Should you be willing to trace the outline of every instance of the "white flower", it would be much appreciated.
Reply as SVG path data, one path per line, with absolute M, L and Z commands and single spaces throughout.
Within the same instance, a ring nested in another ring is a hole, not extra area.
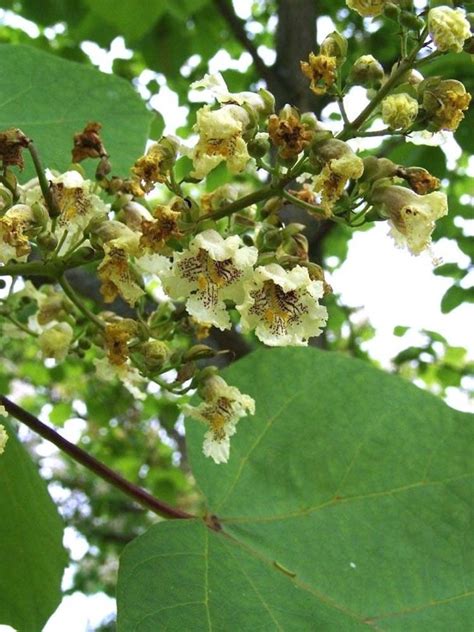
M 129 230 L 133 238 L 121 237 L 107 241 L 103 246 L 105 255 L 97 269 L 98 275 L 101 282 L 101 292 L 105 302 L 110 303 L 120 296 L 132 306 L 144 295 L 144 292 L 138 283 L 129 264 L 129 258 L 137 252 L 139 236 Z
M 50 183 L 51 191 L 60 212 L 55 231 L 56 238 L 62 242 L 58 254 L 64 254 L 82 238 L 84 230 L 92 220 L 101 219 L 106 219 L 109 207 L 100 197 L 93 193 L 94 183 L 89 180 L 85 180 L 79 172 L 72 170 L 55 177 L 51 171 L 47 169 L 46 176 Z M 41 190 L 38 184 L 32 187 L 30 182 L 25 189 L 23 195 L 27 204 L 44 203 Z
M 30 252 L 31 248 L 28 237 L 25 232 L 36 224 L 33 212 L 29 205 L 21 204 L 16 204 L 9 209 L 0 219 L 0 262 L 6 264 L 9 260 L 24 261 Z
M 65 322 L 60 322 L 45 329 L 38 337 L 38 343 L 44 357 L 47 358 L 53 358 L 58 362 L 62 361 L 66 358 L 69 348 L 74 336 L 74 332 L 71 326 Z
M 2 405 L 0 405 L 0 416 L 2 416 L 6 417 L 8 414 L 4 406 Z
M 112 382 L 118 378 L 131 394 L 137 399 L 142 400 L 146 399 L 146 394 L 142 389 L 146 384 L 146 380 L 140 374 L 137 368 L 130 365 L 129 361 L 118 365 L 112 364 L 108 358 L 106 357 L 99 359 L 95 359 L 93 362 L 96 368 L 96 373 L 98 378 L 106 382 Z
M 287 345 L 306 346 L 310 337 L 319 335 L 327 320 L 327 310 L 317 302 L 323 295 L 323 282 L 310 280 L 307 268 L 297 265 L 288 272 L 278 264 L 270 264 L 257 268 L 247 288 L 248 294 L 246 301 L 237 307 L 242 317 L 241 321 L 244 332 L 255 329 L 256 336 L 264 343 L 270 346 L 283 346 Z
M 247 105 L 259 111 L 265 109 L 265 103 L 261 95 L 249 91 L 245 91 L 238 93 L 230 93 L 223 76 L 219 73 L 206 74 L 203 79 L 196 81 L 191 84 L 190 88 L 195 90 L 202 88 L 209 91 L 220 103 L 234 103 L 240 105 Z
M 0 426 L 0 456 L 4 452 L 6 444 L 8 440 L 8 436 L 6 432 L 5 428 L 1 423 Z M 0 414 L 4 414 L 1 412 L 1 408 L 0 410 Z
M 463 9 L 454 9 L 448 6 L 439 6 L 431 9 L 428 14 L 428 28 L 437 49 L 444 52 L 449 51 L 458 53 L 462 51 L 465 40 L 471 36 L 470 25 L 465 16 Z
M 239 105 L 229 104 L 215 110 L 206 105 L 197 112 L 197 121 L 195 129 L 199 134 L 199 141 L 192 151 L 191 156 L 194 166 L 191 176 L 200 179 L 204 177 L 221 162 L 225 161 L 231 173 L 238 173 L 242 171 L 250 159 L 246 144 L 242 135 L 250 121 L 249 115 L 245 109 Z
M 204 456 L 211 457 L 217 464 L 229 461 L 230 437 L 235 434 L 239 419 L 255 412 L 255 401 L 249 396 L 241 393 L 237 388 L 230 386 L 220 376 L 213 376 L 207 381 L 203 391 L 204 401 L 196 407 L 186 406 L 184 412 L 188 415 L 205 423 L 209 428 L 204 437 L 203 450 Z
M 419 195 L 413 191 L 401 186 L 393 185 L 382 188 L 380 192 L 376 192 L 374 200 L 382 204 L 384 209 L 388 216 L 391 229 L 389 234 L 395 240 L 397 247 L 405 247 L 414 255 L 418 255 L 423 251 L 429 249 L 431 242 L 431 235 L 435 227 L 435 221 L 448 213 L 447 197 L 444 193 L 437 191 L 424 195 Z
M 256 262 L 258 253 L 256 248 L 243 246 L 240 236 L 234 235 L 225 239 L 216 230 L 206 230 L 196 236 L 184 252 L 175 254 L 172 270 L 162 272 L 162 280 L 165 291 L 174 299 L 187 298 L 186 307 L 188 313 L 201 323 L 213 325 L 222 330 L 231 328 L 231 324 L 224 300 L 230 300 L 236 303 L 241 302 L 245 296 L 243 284 L 252 272 L 252 267 Z

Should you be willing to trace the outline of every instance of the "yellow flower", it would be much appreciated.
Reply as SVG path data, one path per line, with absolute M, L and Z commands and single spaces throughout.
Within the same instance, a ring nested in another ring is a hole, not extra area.
M 464 117 L 463 112 L 468 109 L 471 99 L 471 95 L 467 93 L 463 84 L 458 80 L 443 80 L 435 84 L 427 86 L 423 93 L 423 106 L 430 116 L 430 123 L 438 130 L 444 130 L 455 131 Z
M 381 105 L 382 109 L 382 118 L 384 123 L 392 129 L 404 129 L 410 126 L 416 118 L 419 108 L 417 100 L 404 93 L 399 93 L 387 97 L 383 100 Z
M 428 25 L 429 31 L 436 47 L 440 51 L 445 52 L 449 51 L 458 53 L 463 50 L 464 43 L 471 35 L 469 22 L 468 22 L 462 9 L 454 9 L 447 6 L 439 6 L 430 10 L 428 14 Z
M 386 0 L 346 0 L 346 3 L 349 8 L 354 10 L 364 17 L 371 17 L 379 15 L 383 12 Z
M 219 376 L 213 376 L 207 380 L 202 393 L 204 400 L 198 407 L 185 406 L 184 413 L 205 423 L 209 429 L 204 436 L 203 451 L 206 457 L 211 457 L 216 464 L 227 462 L 229 458 L 230 448 L 230 437 L 235 434 L 239 419 L 255 412 L 255 401 L 249 396 L 241 393 L 237 388 L 230 386 Z
M 314 94 L 319 95 L 325 94 L 329 88 L 333 85 L 336 79 L 338 61 L 337 57 L 322 54 L 316 55 L 310 51 L 308 62 L 301 61 L 300 66 L 303 73 L 311 82 L 310 88 Z

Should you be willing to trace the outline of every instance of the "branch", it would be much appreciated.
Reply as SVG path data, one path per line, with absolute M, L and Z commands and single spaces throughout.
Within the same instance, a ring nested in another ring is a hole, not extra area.
M 156 498 L 148 492 L 130 482 L 104 464 L 64 438 L 54 430 L 43 423 L 34 416 L 2 395 L 0 395 L 0 403 L 4 406 L 8 413 L 45 439 L 51 442 L 76 461 L 132 498 L 144 507 L 165 518 L 178 519 L 193 519 L 195 516 L 172 506 Z
M 275 83 L 275 76 L 271 68 L 264 63 L 252 41 L 249 38 L 245 29 L 245 22 L 236 15 L 232 5 L 231 0 L 214 0 L 214 4 L 227 23 L 236 39 L 241 43 L 243 47 L 251 56 L 254 62 L 256 68 L 259 74 L 266 82 L 269 87 Z

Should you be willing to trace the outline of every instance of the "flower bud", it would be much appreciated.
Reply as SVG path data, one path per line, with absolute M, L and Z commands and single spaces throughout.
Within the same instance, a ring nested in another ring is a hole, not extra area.
M 383 14 L 388 18 L 394 21 L 398 22 L 400 17 L 401 11 L 400 7 L 398 5 L 391 2 L 387 2 L 384 6 L 383 10 Z
M 140 344 L 139 350 L 147 367 L 154 370 L 162 368 L 168 361 L 171 355 L 171 350 L 168 344 L 162 341 L 156 340 L 149 340 L 141 345 Z
M 275 112 L 275 98 L 273 94 L 264 88 L 260 88 L 258 93 L 262 100 L 264 106 L 260 110 L 261 115 L 265 117 Z
M 348 46 L 347 39 L 342 35 L 336 31 L 334 31 L 325 38 L 320 47 L 320 53 L 323 55 L 336 58 L 339 66 L 343 63 L 346 58 Z
M 346 3 L 349 8 L 354 10 L 360 15 L 364 17 L 373 17 L 379 15 L 383 12 L 386 0 L 346 0 Z
M 366 87 L 379 87 L 384 77 L 384 70 L 381 64 L 371 55 L 363 55 L 356 60 L 350 71 L 348 80 L 351 84 L 360 85 Z
M 399 18 L 399 23 L 403 26 L 411 30 L 420 31 L 424 26 L 424 20 L 421 18 L 408 11 L 402 11 Z
M 207 358 L 214 357 L 216 354 L 216 350 L 206 345 L 202 344 L 198 344 L 192 346 L 189 350 L 184 353 L 183 358 L 186 361 L 194 361 Z
M 249 142 L 247 146 L 248 152 L 252 157 L 257 158 L 262 158 L 267 154 L 270 149 L 269 135 L 266 133 L 257 133 L 253 139 Z
M 388 125 L 392 129 L 406 129 L 413 123 L 417 116 L 419 107 L 416 100 L 405 93 L 401 93 L 388 96 L 383 100 L 381 105 L 383 122 Z
M 370 183 L 383 178 L 389 178 L 395 176 L 397 173 L 397 165 L 387 158 L 378 158 L 375 156 L 368 156 L 363 159 L 364 167 L 364 171 L 361 180 L 365 183 Z
M 448 6 L 438 6 L 430 10 L 428 14 L 428 28 L 435 45 L 438 50 L 444 52 L 454 52 L 458 53 L 462 51 L 465 41 L 471 36 L 470 25 L 462 9 L 453 9 Z
M 53 252 L 56 248 L 58 244 L 58 240 L 56 236 L 50 232 L 45 232 L 37 235 L 36 241 L 39 247 L 43 250 L 49 252 Z

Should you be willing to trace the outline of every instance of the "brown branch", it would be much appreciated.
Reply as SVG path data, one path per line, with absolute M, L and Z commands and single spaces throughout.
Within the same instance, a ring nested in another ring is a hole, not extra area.
M 33 431 L 52 443 L 79 463 L 129 496 L 144 507 L 165 518 L 178 519 L 190 519 L 197 517 L 172 506 L 156 498 L 148 492 L 130 482 L 104 464 L 64 438 L 54 430 L 43 423 L 30 413 L 14 403 L 4 396 L 0 394 L 0 402 L 10 415 L 26 425 Z
M 245 21 L 238 17 L 235 13 L 231 0 L 214 0 L 214 4 L 219 12 L 227 23 L 235 38 L 240 42 L 243 47 L 251 56 L 254 62 L 257 71 L 261 78 L 265 80 L 268 86 L 272 87 L 277 79 L 272 68 L 266 65 L 260 56 L 255 46 L 247 34 L 245 27 Z

